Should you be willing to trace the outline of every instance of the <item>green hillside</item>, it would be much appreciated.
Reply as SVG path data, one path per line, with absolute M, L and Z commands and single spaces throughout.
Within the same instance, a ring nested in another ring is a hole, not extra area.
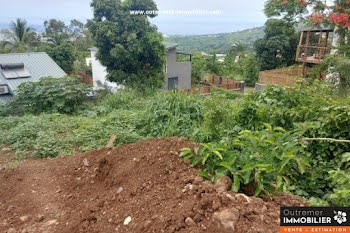
M 226 33 L 206 35 L 193 35 L 185 36 L 177 35 L 166 37 L 164 38 L 165 42 L 171 43 L 175 43 L 179 44 L 179 50 L 192 53 L 199 52 L 204 52 L 209 53 L 214 50 L 218 53 L 226 53 L 233 44 L 237 41 L 241 41 L 249 45 L 252 47 L 253 42 L 258 39 L 263 37 L 264 33 L 263 30 L 263 26 L 258 28 L 248 29 L 247 30 L 231 33 Z

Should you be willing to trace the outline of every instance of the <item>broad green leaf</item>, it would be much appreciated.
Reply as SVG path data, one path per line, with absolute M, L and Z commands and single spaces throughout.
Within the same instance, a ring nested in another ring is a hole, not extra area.
M 232 165 L 230 163 L 223 161 L 224 162 L 220 162 L 219 165 L 226 168 L 228 170 L 232 173 L 233 172 Z
M 211 176 L 206 172 L 204 171 L 200 171 L 199 170 L 198 175 L 204 177 L 206 179 L 210 180 Z

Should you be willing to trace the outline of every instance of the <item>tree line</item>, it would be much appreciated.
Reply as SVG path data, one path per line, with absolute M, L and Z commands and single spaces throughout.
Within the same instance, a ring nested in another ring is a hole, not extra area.
M 16 21 L 10 23 L 9 28 L 1 30 L 1 35 L 3 39 L 0 43 L 0 53 L 40 52 L 47 52 L 65 72 L 69 73 L 76 69 L 88 69 L 85 65 L 85 59 L 88 52 L 88 48 L 92 47 L 94 43 L 91 34 L 84 23 L 74 19 L 68 24 L 62 21 L 55 19 L 51 19 L 44 22 L 45 32 L 38 32 L 32 27 L 28 23 L 25 19 L 18 18 Z

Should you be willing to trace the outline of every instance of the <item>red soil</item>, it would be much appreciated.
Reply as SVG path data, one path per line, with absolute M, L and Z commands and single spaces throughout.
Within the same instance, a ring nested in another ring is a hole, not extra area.
M 179 150 L 184 147 L 195 148 L 196 144 L 185 139 L 175 138 L 153 139 L 112 149 L 103 149 L 54 160 L 36 160 L 32 159 L 25 161 L 14 169 L 0 169 L 0 232 L 40 233 L 38 232 L 58 233 L 99 232 L 103 233 L 116 232 L 134 233 L 147 232 L 185 232 L 192 233 L 207 232 L 211 233 L 220 232 L 229 232 L 219 228 L 217 223 L 213 219 L 213 213 L 234 206 L 239 212 L 239 216 L 234 233 L 279 232 L 279 206 L 306 205 L 301 199 L 287 195 L 276 196 L 273 200 L 250 197 L 249 202 L 241 195 L 230 192 L 217 192 L 213 185 L 198 178 L 196 169 L 191 168 L 178 157 Z M 130 216 L 132 221 L 127 225 L 123 224 L 125 219 Z M 185 223 L 185 218 L 191 218 L 189 222 Z

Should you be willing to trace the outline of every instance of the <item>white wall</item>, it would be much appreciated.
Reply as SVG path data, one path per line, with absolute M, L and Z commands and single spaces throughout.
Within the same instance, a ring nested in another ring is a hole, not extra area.
M 96 50 L 92 49 L 91 52 L 91 58 L 92 70 L 94 86 L 94 89 L 99 89 L 99 83 L 101 83 L 110 87 L 115 91 L 121 88 L 121 86 L 119 86 L 115 83 L 108 81 L 107 80 L 107 73 L 106 69 L 96 58 Z

